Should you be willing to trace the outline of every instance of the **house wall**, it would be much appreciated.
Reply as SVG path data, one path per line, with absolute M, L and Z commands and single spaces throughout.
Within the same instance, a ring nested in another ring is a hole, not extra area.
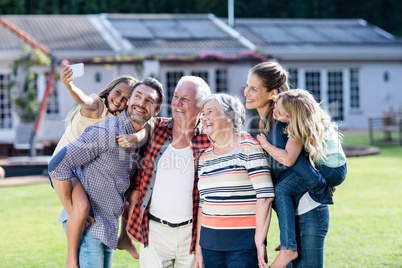
M 402 111 L 402 63 L 392 62 L 385 62 L 381 63 L 375 62 L 366 62 L 361 64 L 360 71 L 361 108 L 357 110 L 349 110 L 348 119 L 349 126 L 348 129 L 368 129 L 368 117 L 373 116 L 379 116 L 388 111 Z M 388 73 L 388 81 L 385 80 L 386 73 Z
M 303 75 L 305 71 L 317 71 L 321 72 L 321 94 L 324 106 L 328 106 L 327 93 L 328 88 L 325 74 L 330 70 L 338 70 L 343 72 L 344 76 L 344 81 L 343 85 L 344 89 L 343 95 L 344 107 L 344 118 L 340 125 L 341 129 L 368 129 L 368 116 L 381 115 L 386 111 L 393 110 L 393 111 L 402 110 L 402 63 L 395 61 L 364 61 L 342 62 L 336 61 L 314 62 L 303 62 L 282 61 L 281 63 L 286 69 L 295 68 L 299 70 L 298 79 L 298 87 L 304 88 L 305 82 L 305 78 Z M 355 68 L 359 70 L 359 82 L 360 104 L 359 108 L 351 108 L 350 103 L 350 68 Z M 388 81 L 385 80 L 385 73 L 388 73 Z
M 361 81 L 363 109 L 365 114 L 370 115 L 380 114 L 385 111 L 402 109 L 402 62 L 398 63 L 378 63 L 374 62 L 363 65 L 361 71 L 362 81 Z M 386 73 L 388 73 L 388 81 L 385 80 Z
M 244 100 L 243 89 L 246 82 L 248 71 L 252 65 L 252 64 L 246 62 L 240 63 L 200 62 L 202 63 L 190 64 L 186 63 L 182 64 L 162 63 L 160 65 L 159 78 L 164 87 L 166 101 L 161 113 L 162 116 L 167 116 L 169 115 L 167 111 L 171 101 L 169 97 L 168 91 L 174 92 L 174 88 L 168 88 L 167 73 L 172 72 L 183 72 L 184 75 L 192 75 L 192 72 L 208 72 L 208 80 L 207 82 L 211 89 L 212 93 L 216 93 L 218 89 L 218 85 L 216 83 L 216 70 L 225 70 L 227 73 L 227 89 L 223 92 L 239 97 L 242 101 Z M 174 85 L 178 82 L 175 80 Z
M 243 104 L 245 105 L 244 89 L 247 81 L 248 72 L 255 64 L 247 63 L 249 64 L 238 64 L 231 67 L 229 73 L 229 87 L 231 95 L 239 97 Z M 252 124 L 252 121 L 259 118 L 258 114 L 254 111 L 246 109 L 246 121 L 244 125 L 245 130 L 249 132 Z
M 286 68 L 296 68 L 308 70 L 333 69 L 343 70 L 346 76 L 350 68 L 359 68 L 360 109 L 350 109 L 349 101 L 345 99 L 345 116 L 342 129 L 368 129 L 367 117 L 373 115 L 379 115 L 386 111 L 391 109 L 395 110 L 402 109 L 402 62 L 383 62 L 377 61 L 365 62 L 302 62 L 282 61 L 281 64 Z M 166 89 L 166 72 L 183 70 L 187 76 L 192 71 L 208 71 L 210 79 L 209 84 L 214 93 L 216 86 L 214 79 L 216 68 L 226 69 L 228 76 L 228 93 L 238 97 L 244 102 L 243 90 L 246 82 L 248 71 L 254 64 L 249 62 L 233 63 L 209 63 L 187 64 L 148 62 L 143 68 L 132 64 L 124 64 L 116 66 L 96 64 L 85 64 L 85 76 L 75 79 L 74 84 L 83 90 L 85 94 L 99 93 L 112 79 L 124 74 L 129 74 L 140 79 L 151 74 L 156 74 Z M 62 82 L 58 81 L 60 111 L 58 115 L 46 116 L 41 124 L 38 136 L 38 140 L 51 140 L 56 141 L 63 135 L 65 128 L 65 123 L 64 119 L 69 111 L 74 105 L 74 101 Z M 15 136 L 15 128 L 6 130 L 0 130 L 0 142 L 12 142 Z M 10 62 L 1 61 L 0 66 L 0 73 L 9 73 Z M 247 121 L 251 120 L 253 116 L 252 111 L 247 111 Z M 350 92 L 344 91 L 344 98 L 349 99 Z M 14 127 L 18 122 L 18 117 L 13 115 Z M 40 87 L 39 95 L 43 94 L 44 87 Z M 384 78 L 388 72 L 388 81 Z M 57 72 L 62 71 L 59 66 Z M 166 112 L 161 114 L 166 117 Z M 345 89 L 349 88 L 346 83 Z M 247 127 L 249 122 L 245 122 Z

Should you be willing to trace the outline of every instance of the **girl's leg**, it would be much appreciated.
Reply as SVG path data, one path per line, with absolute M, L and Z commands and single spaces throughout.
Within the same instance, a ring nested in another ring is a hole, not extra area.
M 288 176 L 275 185 L 275 205 L 279 223 L 280 233 L 280 239 L 281 247 L 280 252 L 271 266 L 272 268 L 281 267 L 285 267 L 288 263 L 297 258 L 297 247 L 295 225 L 295 213 L 294 215 L 295 205 L 294 196 L 298 195 L 307 191 L 302 179 L 293 173 L 292 175 Z
M 67 254 L 66 267 L 78 267 L 78 246 L 85 228 L 87 218 L 90 209 L 90 205 L 84 189 L 78 178 L 73 178 L 72 181 L 73 185 L 72 196 L 73 207 L 72 211 L 69 215 L 66 226 L 67 244 Z
M 128 202 L 126 202 L 124 206 L 124 211 L 122 216 L 121 223 L 120 235 L 118 239 L 118 241 L 117 248 L 121 250 L 126 250 L 131 254 L 133 258 L 138 259 L 139 259 L 139 254 L 133 242 L 129 237 L 126 230 L 127 224 L 128 211 L 129 207 Z
M 273 173 L 277 180 L 281 178 L 286 176 L 292 172 L 296 172 L 303 180 L 308 190 L 311 197 L 317 202 L 327 204 L 333 204 L 332 198 L 328 184 L 324 177 L 317 171 L 313 168 L 305 156 L 305 152 L 303 149 L 297 160 L 293 166 L 289 168 L 281 164 L 271 157 L 269 155 L 268 157 L 272 166 Z M 268 136 L 268 141 L 275 146 L 279 148 L 284 149 L 286 145 L 288 138 L 284 131 L 287 125 L 281 122 L 277 122 L 269 133 Z
M 308 189 L 310 196 L 317 202 L 324 204 L 333 204 L 333 202 L 328 183 L 322 174 L 313 168 L 311 164 L 303 154 L 304 150 L 299 156 L 295 164 L 290 168 L 295 172 L 301 177 L 302 177 L 305 184 Z
M 334 187 L 339 185 L 345 180 L 347 172 L 347 168 L 346 163 L 345 164 L 341 166 L 336 168 L 332 168 L 322 165 L 319 169 L 319 171 L 324 177 L 327 181 L 330 187 Z

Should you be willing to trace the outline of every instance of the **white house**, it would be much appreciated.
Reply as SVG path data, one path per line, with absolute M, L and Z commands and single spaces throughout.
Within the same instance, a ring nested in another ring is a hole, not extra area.
M 400 107 L 402 100 L 402 42 L 384 31 L 361 20 L 254 19 L 236 19 L 234 27 L 229 27 L 226 22 L 210 14 L 193 15 L 145 14 L 99 14 L 95 15 L 7 15 L 2 17 L 49 48 L 59 61 L 66 59 L 72 63 L 85 62 L 85 76 L 75 79 L 75 84 L 89 94 L 98 92 L 112 79 L 123 74 L 129 74 L 141 78 L 152 75 L 161 81 L 165 89 L 167 102 L 162 112 L 165 117 L 170 115 L 169 104 L 175 84 L 182 75 L 197 75 L 204 78 L 214 92 L 226 92 L 241 97 L 248 69 L 258 62 L 274 58 L 290 71 L 292 85 L 310 90 L 324 105 L 328 105 L 335 119 L 342 122 L 342 128 L 353 129 L 367 129 L 367 116 Z M 6 89 L 10 80 L 12 61 L 21 55 L 24 42 L 7 28 L 0 26 L 0 143 L 14 143 L 19 120 L 15 113 Z M 64 130 L 64 118 L 74 102 L 61 82 L 56 85 L 49 101 L 47 112 L 39 130 L 38 139 L 56 141 L 60 138 Z M 37 88 L 40 100 L 45 89 L 45 75 L 48 69 L 38 68 Z
M 334 119 L 341 122 L 340 126 L 344 129 L 367 129 L 368 125 L 367 116 L 381 114 L 386 111 L 393 110 L 402 110 L 402 40 L 398 40 L 390 34 L 362 20 L 354 19 L 237 19 L 234 28 L 254 44 L 259 45 L 261 50 L 278 59 L 281 64 L 287 68 L 291 75 L 291 82 L 292 86 L 309 90 L 329 109 Z

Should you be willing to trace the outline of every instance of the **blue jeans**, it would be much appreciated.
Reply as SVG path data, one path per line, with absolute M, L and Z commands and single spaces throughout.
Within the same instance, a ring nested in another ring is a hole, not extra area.
M 202 252 L 204 264 L 204 268 L 224 268 L 228 267 L 233 268 L 258 268 L 258 262 L 257 253 L 256 249 L 243 250 L 235 251 L 219 251 L 209 250 L 202 248 Z
M 328 183 L 325 179 L 322 174 L 315 170 L 304 155 L 305 153 L 303 149 L 296 162 L 292 167 L 287 167 L 279 163 L 275 159 L 268 155 L 271 165 L 272 172 L 275 180 L 275 208 L 277 212 L 280 230 L 280 236 L 281 248 L 291 250 L 295 250 L 301 246 L 297 242 L 297 234 L 295 223 L 295 216 L 294 211 L 298 204 L 299 199 L 307 190 L 312 198 L 317 202 L 322 203 L 332 203 L 332 198 L 330 192 Z M 282 132 L 287 125 L 278 121 L 268 134 L 268 141 L 272 143 L 276 147 L 284 149 L 289 138 Z
M 80 268 L 111 268 L 113 259 L 113 249 L 112 249 L 101 242 L 96 236 L 86 229 L 85 229 L 79 245 L 78 252 L 78 260 Z M 62 223 L 66 233 L 66 221 Z
M 341 184 L 345 179 L 347 172 L 347 167 L 346 162 L 345 164 L 339 167 L 335 168 L 328 167 L 323 165 L 318 168 L 319 173 L 323 175 L 326 180 L 331 187 L 337 186 Z
M 285 178 L 279 181 L 275 186 L 275 207 L 278 218 L 279 225 L 280 231 L 280 239 L 281 249 L 293 250 L 297 250 L 296 234 L 295 227 L 295 215 L 294 211 L 297 206 L 295 199 L 293 197 L 301 194 L 306 192 L 307 188 L 300 177 L 298 177 L 296 173 L 292 173 Z
M 297 205 L 297 200 L 291 197 L 297 196 L 307 191 L 307 189 L 302 180 L 297 174 L 292 173 L 285 178 L 279 181 L 275 186 L 275 207 L 278 217 L 280 232 L 280 241 L 282 249 L 295 250 L 297 249 L 295 225 L 294 216 L 295 218 L 294 210 Z M 347 169 L 346 164 L 337 168 L 332 168 L 325 166 L 320 167 L 319 171 L 325 178 L 330 186 L 336 186 L 342 183 L 345 178 Z
M 296 238 L 298 245 L 298 258 L 290 263 L 286 268 L 302 268 L 306 267 L 313 268 L 322 268 L 324 261 L 324 245 L 325 239 L 329 226 L 329 213 L 327 205 L 320 205 L 320 206 L 302 215 L 296 216 Z

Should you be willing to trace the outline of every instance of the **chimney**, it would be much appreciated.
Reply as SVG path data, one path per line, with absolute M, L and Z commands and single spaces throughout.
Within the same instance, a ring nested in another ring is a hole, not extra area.
M 229 26 L 233 28 L 234 26 L 234 0 L 228 0 L 228 22 Z

